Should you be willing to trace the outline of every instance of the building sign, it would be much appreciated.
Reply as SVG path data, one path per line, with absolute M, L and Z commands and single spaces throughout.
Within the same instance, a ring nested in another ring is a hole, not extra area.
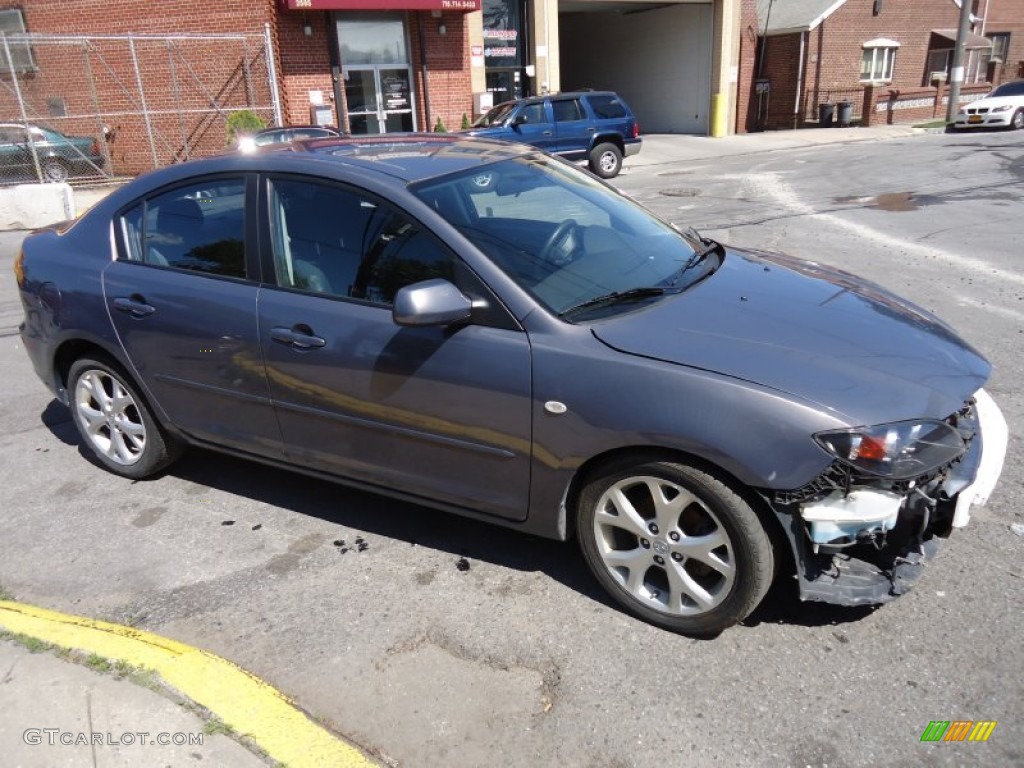
M 521 30 L 523 17 L 521 0 L 483 0 L 483 24 L 484 54 L 487 67 L 520 67 L 523 63 L 523 51 Z
M 286 9 L 309 10 L 432 10 L 469 12 L 481 10 L 481 0 L 281 0 Z

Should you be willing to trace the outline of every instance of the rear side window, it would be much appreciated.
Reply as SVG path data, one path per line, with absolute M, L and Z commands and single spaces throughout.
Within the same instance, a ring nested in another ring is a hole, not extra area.
M 149 198 L 121 216 L 121 226 L 128 260 L 219 276 L 245 278 L 244 228 L 245 186 L 243 178 L 183 187 Z
M 578 99 L 564 99 L 562 100 L 556 100 L 551 102 L 554 113 L 554 118 L 556 122 L 564 122 L 580 120 L 584 119 L 584 114 Z
M 600 94 L 586 97 L 597 119 L 608 119 L 623 118 L 627 116 L 626 110 L 619 98 L 609 94 Z

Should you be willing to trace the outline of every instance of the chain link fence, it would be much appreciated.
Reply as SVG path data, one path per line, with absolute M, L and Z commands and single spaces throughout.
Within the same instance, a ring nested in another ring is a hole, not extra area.
M 150 36 L 146 35 L 77 36 L 33 34 L 0 34 L 0 184 L 46 181 L 95 182 L 117 177 L 129 177 L 151 169 L 224 151 L 228 143 L 228 118 L 235 112 L 250 111 L 268 125 L 282 122 L 269 28 L 263 34 Z

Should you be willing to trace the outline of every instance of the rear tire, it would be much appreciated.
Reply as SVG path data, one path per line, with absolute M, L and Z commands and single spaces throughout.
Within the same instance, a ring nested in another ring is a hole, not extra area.
M 84 357 L 77 360 L 70 368 L 67 387 L 73 420 L 85 446 L 102 465 L 113 473 L 132 479 L 143 479 L 164 469 L 177 459 L 183 448 L 183 444 L 159 425 L 131 379 L 118 365 L 105 359 Z
M 592 172 L 599 176 L 606 179 L 615 177 L 620 171 L 622 163 L 622 152 L 615 144 L 606 142 L 597 145 L 591 152 L 589 158 L 589 166 Z
M 584 556 L 595 577 L 616 601 L 637 617 L 671 631 L 698 637 L 713 636 L 743 620 L 757 607 L 770 587 L 774 573 L 773 547 L 757 514 L 736 491 L 712 475 L 690 466 L 663 461 L 634 465 L 618 463 L 583 487 L 577 506 L 577 533 Z

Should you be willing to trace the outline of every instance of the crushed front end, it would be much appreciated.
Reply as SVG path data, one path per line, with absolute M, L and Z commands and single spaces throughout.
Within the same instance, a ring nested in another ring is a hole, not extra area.
M 786 531 L 795 556 L 801 599 L 848 605 L 884 603 L 904 593 L 923 573 L 925 563 L 938 552 L 939 540 L 968 523 L 972 504 L 985 504 L 1001 473 L 1007 445 L 1007 425 L 996 403 L 982 388 L 958 411 L 942 421 L 924 420 L 833 432 L 816 436 L 820 444 L 837 458 L 825 472 L 797 490 L 764 494 Z

